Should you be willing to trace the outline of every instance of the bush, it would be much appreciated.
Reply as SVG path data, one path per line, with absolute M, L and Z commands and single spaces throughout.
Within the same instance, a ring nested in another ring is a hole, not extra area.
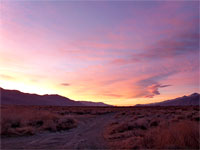
M 34 134 L 45 130 L 56 132 L 55 131 L 67 130 L 73 128 L 77 126 L 77 124 L 76 120 L 69 116 L 65 115 L 60 115 L 47 110 L 35 109 L 31 107 L 29 107 L 29 109 L 19 107 L 9 107 L 6 109 L 5 107 L 1 112 L 1 130 L 0 135 L 11 136 L 32 135 Z
M 144 148 L 156 148 L 167 149 L 171 148 L 188 149 L 199 149 L 199 128 L 198 123 L 189 121 L 180 121 L 182 122 L 173 123 L 168 127 L 162 127 L 155 129 L 150 132 L 147 133 L 144 138 L 143 141 Z

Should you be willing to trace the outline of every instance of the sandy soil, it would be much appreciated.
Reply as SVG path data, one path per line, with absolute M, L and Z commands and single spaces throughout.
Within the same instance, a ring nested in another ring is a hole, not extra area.
M 110 123 L 110 122 L 114 116 L 114 113 L 107 113 L 109 114 L 98 115 L 91 118 L 87 118 L 80 121 L 78 127 L 76 128 L 71 129 L 67 131 L 58 132 L 50 133 L 49 132 L 38 134 L 32 136 L 14 137 L 5 137 L 1 139 L 1 149 L 57 149 L 107 149 L 108 147 L 103 137 L 103 131 L 105 126 Z

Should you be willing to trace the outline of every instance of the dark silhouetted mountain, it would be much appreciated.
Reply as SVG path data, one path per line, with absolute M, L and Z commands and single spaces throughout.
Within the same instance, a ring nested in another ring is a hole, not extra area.
M 171 100 L 168 100 L 156 103 L 144 104 L 138 104 L 134 106 L 186 106 L 195 105 L 199 105 L 200 103 L 200 94 L 196 93 L 194 93 L 188 96 L 179 97 Z
M 0 96 L 1 104 L 5 104 L 10 105 L 8 104 L 15 105 L 41 105 L 58 106 L 99 106 L 99 103 L 87 102 L 86 103 L 82 101 L 81 102 L 72 100 L 68 98 L 58 95 L 41 95 L 25 93 L 15 90 L 8 90 L 1 88 L 0 89 Z

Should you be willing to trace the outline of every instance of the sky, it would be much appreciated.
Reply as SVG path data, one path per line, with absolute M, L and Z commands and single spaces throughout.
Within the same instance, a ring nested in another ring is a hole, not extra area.
M 105 103 L 120 106 L 125 106 L 157 102 L 182 96 L 191 94 L 195 92 L 200 92 L 199 85 L 199 1 L 11 1 L 1 0 L 0 5 L 0 87 L 7 89 L 16 89 L 24 92 L 42 94 L 59 94 L 74 100 L 81 100 Z

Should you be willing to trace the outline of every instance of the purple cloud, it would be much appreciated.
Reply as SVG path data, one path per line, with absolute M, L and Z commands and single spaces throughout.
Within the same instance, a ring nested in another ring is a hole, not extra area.
M 160 93 L 158 89 L 161 88 L 167 87 L 172 85 L 165 85 L 157 84 L 153 84 L 147 87 L 147 92 L 145 96 L 145 97 L 152 98 L 156 95 L 160 95 Z

